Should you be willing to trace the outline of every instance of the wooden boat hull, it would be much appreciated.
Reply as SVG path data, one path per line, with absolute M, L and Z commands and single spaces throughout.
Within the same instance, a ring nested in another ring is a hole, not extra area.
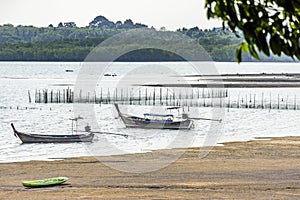
M 150 120 L 146 120 L 146 119 L 134 116 L 128 116 L 120 112 L 119 106 L 115 104 L 115 107 L 117 111 L 119 116 L 127 128 L 135 128 L 154 129 L 191 129 L 193 126 L 193 121 L 189 119 L 187 119 L 180 121 L 166 121 Z
M 193 125 L 193 121 L 191 120 L 187 120 L 175 122 L 153 121 L 147 121 L 141 118 L 142 119 L 133 119 L 129 117 L 127 117 L 121 116 L 121 118 L 126 127 L 131 128 L 136 128 L 155 129 L 191 129 Z
M 80 142 L 92 142 L 94 135 L 93 133 L 76 135 L 46 135 L 34 134 L 30 134 L 19 132 L 15 129 L 13 124 L 11 124 L 12 127 L 14 131 L 15 136 L 19 138 L 23 143 L 61 143 Z

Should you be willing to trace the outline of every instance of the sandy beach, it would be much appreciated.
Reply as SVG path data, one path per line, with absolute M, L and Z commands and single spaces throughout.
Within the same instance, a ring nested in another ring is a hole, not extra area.
M 122 172 L 112 169 L 102 163 L 107 162 L 121 163 L 126 158 L 144 160 L 154 165 L 157 160 L 148 160 L 148 155 L 162 154 L 166 155 L 172 154 L 176 151 L 183 151 L 182 149 L 164 150 L 143 154 L 103 157 L 101 162 L 93 157 L 84 157 L 67 159 L 55 161 L 35 161 L 15 163 L 6 163 L 0 164 L 0 199 L 300 199 L 300 137 L 286 137 L 282 138 L 267 138 L 246 142 L 237 142 L 227 143 L 222 146 L 215 147 L 204 159 L 198 159 L 199 148 L 192 148 L 187 150 L 180 159 L 167 167 L 153 172 L 138 174 Z M 58 176 L 69 176 L 69 181 L 62 185 L 42 188 L 26 188 L 22 186 L 21 181 L 48 178 Z

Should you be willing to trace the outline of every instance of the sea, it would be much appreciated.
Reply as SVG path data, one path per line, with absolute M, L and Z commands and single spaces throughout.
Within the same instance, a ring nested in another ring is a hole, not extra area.
M 196 108 L 184 108 L 186 112 L 191 112 L 191 116 L 211 119 L 215 118 L 222 119 L 221 123 L 208 120 L 195 120 L 195 127 L 191 130 L 154 130 L 132 129 L 125 128 L 121 121 L 116 117 L 112 105 L 102 104 L 96 104 L 88 107 L 82 115 L 90 113 L 97 123 L 97 127 L 91 127 L 99 132 L 116 133 L 116 134 L 96 134 L 93 143 L 47 144 L 43 143 L 35 144 L 24 144 L 14 136 L 10 123 L 13 123 L 19 132 L 46 134 L 72 134 L 72 123 L 71 118 L 77 117 L 80 113 L 74 111 L 79 107 L 75 104 L 58 103 L 48 104 L 39 104 L 34 102 L 34 95 L 36 91 L 51 90 L 57 91 L 76 87 L 83 74 L 88 67 L 85 63 L 77 62 L 0 62 L 0 163 L 36 160 L 53 160 L 83 156 L 106 156 L 110 155 L 149 152 L 160 149 L 199 147 L 207 145 L 217 146 L 226 142 L 245 141 L 272 137 L 295 136 L 300 136 L 300 110 L 288 109 L 249 109 L 225 108 L 213 109 L 208 107 Z M 266 63 L 258 62 L 237 64 L 237 63 L 199 63 L 191 67 L 189 63 L 176 62 L 146 63 L 140 62 L 138 63 L 115 63 L 107 65 L 103 69 L 94 71 L 93 77 L 97 77 L 97 88 L 112 88 L 116 85 L 126 85 L 126 80 L 132 84 L 136 80 L 146 80 L 152 83 L 159 83 L 162 79 L 161 75 L 168 77 L 177 77 L 184 75 L 199 74 L 198 64 L 208 66 L 214 69 L 207 72 L 216 74 L 289 73 L 300 73 L 300 63 Z M 264 93 L 267 99 L 270 95 L 277 100 L 277 96 L 293 98 L 298 95 L 300 100 L 300 88 L 286 88 L 231 88 L 227 90 L 233 98 L 239 95 L 247 94 L 258 95 Z M 141 116 L 145 113 L 151 111 L 164 112 L 166 106 L 161 109 L 157 109 L 152 106 L 140 106 L 120 105 L 122 111 Z M 81 129 L 87 121 L 77 126 Z M 129 136 L 124 137 L 118 134 L 124 134 Z M 29 103 L 29 94 L 31 99 Z

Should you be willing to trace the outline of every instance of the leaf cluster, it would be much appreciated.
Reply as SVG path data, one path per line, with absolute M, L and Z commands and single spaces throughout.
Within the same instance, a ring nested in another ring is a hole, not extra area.
M 284 54 L 294 59 L 300 59 L 300 23 L 299 25 L 300 17 L 300 0 L 222 0 L 206 0 L 207 18 L 220 18 L 223 22 L 223 27 L 228 27 L 238 36 L 242 33 L 244 37 L 245 41 L 240 44 L 236 51 L 236 60 L 241 63 L 242 57 L 242 52 L 249 52 L 255 59 L 260 59 L 259 52 L 263 52 L 265 55 L 270 56 L 271 52 L 276 55 L 280 56 Z

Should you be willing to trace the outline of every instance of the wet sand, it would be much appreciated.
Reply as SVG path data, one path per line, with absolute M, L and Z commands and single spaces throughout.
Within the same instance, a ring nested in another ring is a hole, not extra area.
M 154 172 L 136 174 L 117 171 L 108 167 L 93 157 L 84 157 L 68 159 L 57 161 L 36 161 L 17 163 L 8 163 L 0 164 L 0 199 L 300 199 L 300 137 L 277 138 L 244 142 L 237 142 L 227 143 L 222 146 L 215 147 L 204 159 L 198 159 L 199 148 L 192 148 L 187 150 L 180 159 L 167 167 Z M 181 149 L 155 151 L 151 153 L 104 157 L 99 158 L 106 162 L 121 163 L 126 158 L 141 160 L 154 165 L 158 160 L 149 160 L 149 156 L 155 158 L 154 154 L 165 155 L 171 155 L 178 151 L 184 151 Z M 58 176 L 69 176 L 69 181 L 59 186 L 29 189 L 22 186 L 20 181 L 27 180 L 40 179 Z
M 160 87 L 187 87 L 204 88 L 208 87 L 213 88 L 300 88 L 300 73 L 261 73 L 259 74 L 231 74 L 209 75 L 183 75 L 185 77 L 194 79 L 188 83 L 171 83 L 149 84 L 145 84 L 141 86 Z

